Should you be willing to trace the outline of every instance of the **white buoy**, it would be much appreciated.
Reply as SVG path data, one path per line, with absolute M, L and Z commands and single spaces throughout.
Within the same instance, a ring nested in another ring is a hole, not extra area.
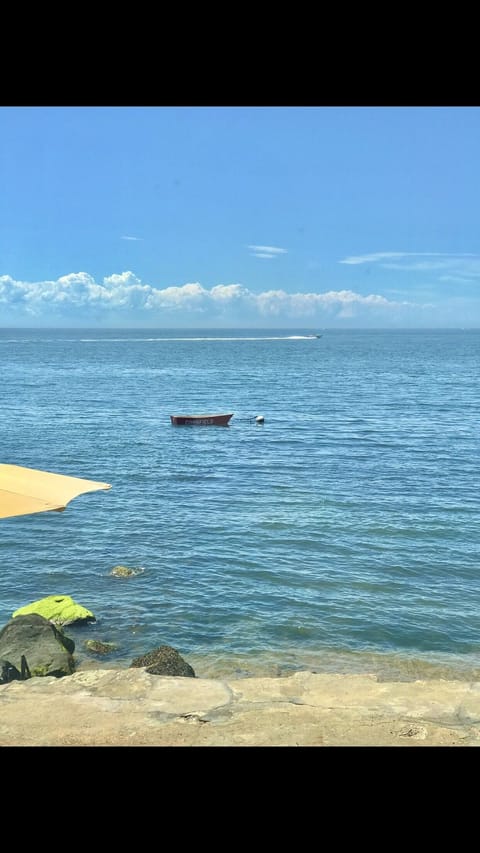
M 256 423 L 263 423 L 264 421 L 264 417 L 263 415 L 259 415 L 255 417 Z

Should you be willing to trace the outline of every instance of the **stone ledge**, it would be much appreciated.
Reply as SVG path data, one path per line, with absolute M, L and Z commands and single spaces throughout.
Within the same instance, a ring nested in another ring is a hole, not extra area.
M 299 672 L 284 678 L 253 678 L 221 680 L 150 675 L 140 668 L 79 671 L 65 678 L 42 677 L 0 686 L 0 746 L 353 746 L 472 746 L 480 744 L 480 683 L 453 681 L 380 682 L 373 675 L 339 675 Z

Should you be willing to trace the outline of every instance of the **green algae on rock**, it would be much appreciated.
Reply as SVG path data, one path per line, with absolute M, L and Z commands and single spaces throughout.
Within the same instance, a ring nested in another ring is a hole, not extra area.
M 102 655 L 109 654 L 117 649 L 117 645 L 113 643 L 101 641 L 93 639 L 87 639 L 83 645 L 91 652 Z
M 88 622 L 97 621 L 93 613 L 81 605 L 77 604 L 70 596 L 62 595 L 51 595 L 24 606 L 18 609 L 12 614 L 12 618 L 22 615 L 39 614 L 54 624 L 59 626 L 82 622 Z

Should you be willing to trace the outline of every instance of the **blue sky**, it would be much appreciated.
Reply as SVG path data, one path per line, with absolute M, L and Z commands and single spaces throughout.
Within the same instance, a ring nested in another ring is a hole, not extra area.
M 287 328 L 390 328 L 480 327 L 480 107 L 180 107 L 0 107 L 0 327 Z

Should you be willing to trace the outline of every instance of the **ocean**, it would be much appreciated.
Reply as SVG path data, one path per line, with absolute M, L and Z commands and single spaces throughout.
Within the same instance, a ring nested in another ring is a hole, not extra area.
M 480 488 L 479 465 L 480 407 L 480 330 L 86 330 L 0 329 L 2 408 L 0 420 L 0 461 L 111 483 L 112 489 L 79 496 L 61 513 L 52 512 L 1 520 L 0 628 L 17 608 L 50 594 L 69 595 L 96 615 L 96 622 L 64 629 L 75 642 L 76 667 L 128 667 L 133 659 L 161 645 L 174 646 L 200 677 L 284 676 L 303 669 L 315 672 L 373 673 L 381 679 L 480 678 Z M 173 427 L 169 414 L 234 412 L 229 427 Z M 109 656 L 96 656 L 84 646 L 88 638 L 116 644 Z M 131 578 L 115 578 L 110 572 L 119 564 L 136 570 Z

